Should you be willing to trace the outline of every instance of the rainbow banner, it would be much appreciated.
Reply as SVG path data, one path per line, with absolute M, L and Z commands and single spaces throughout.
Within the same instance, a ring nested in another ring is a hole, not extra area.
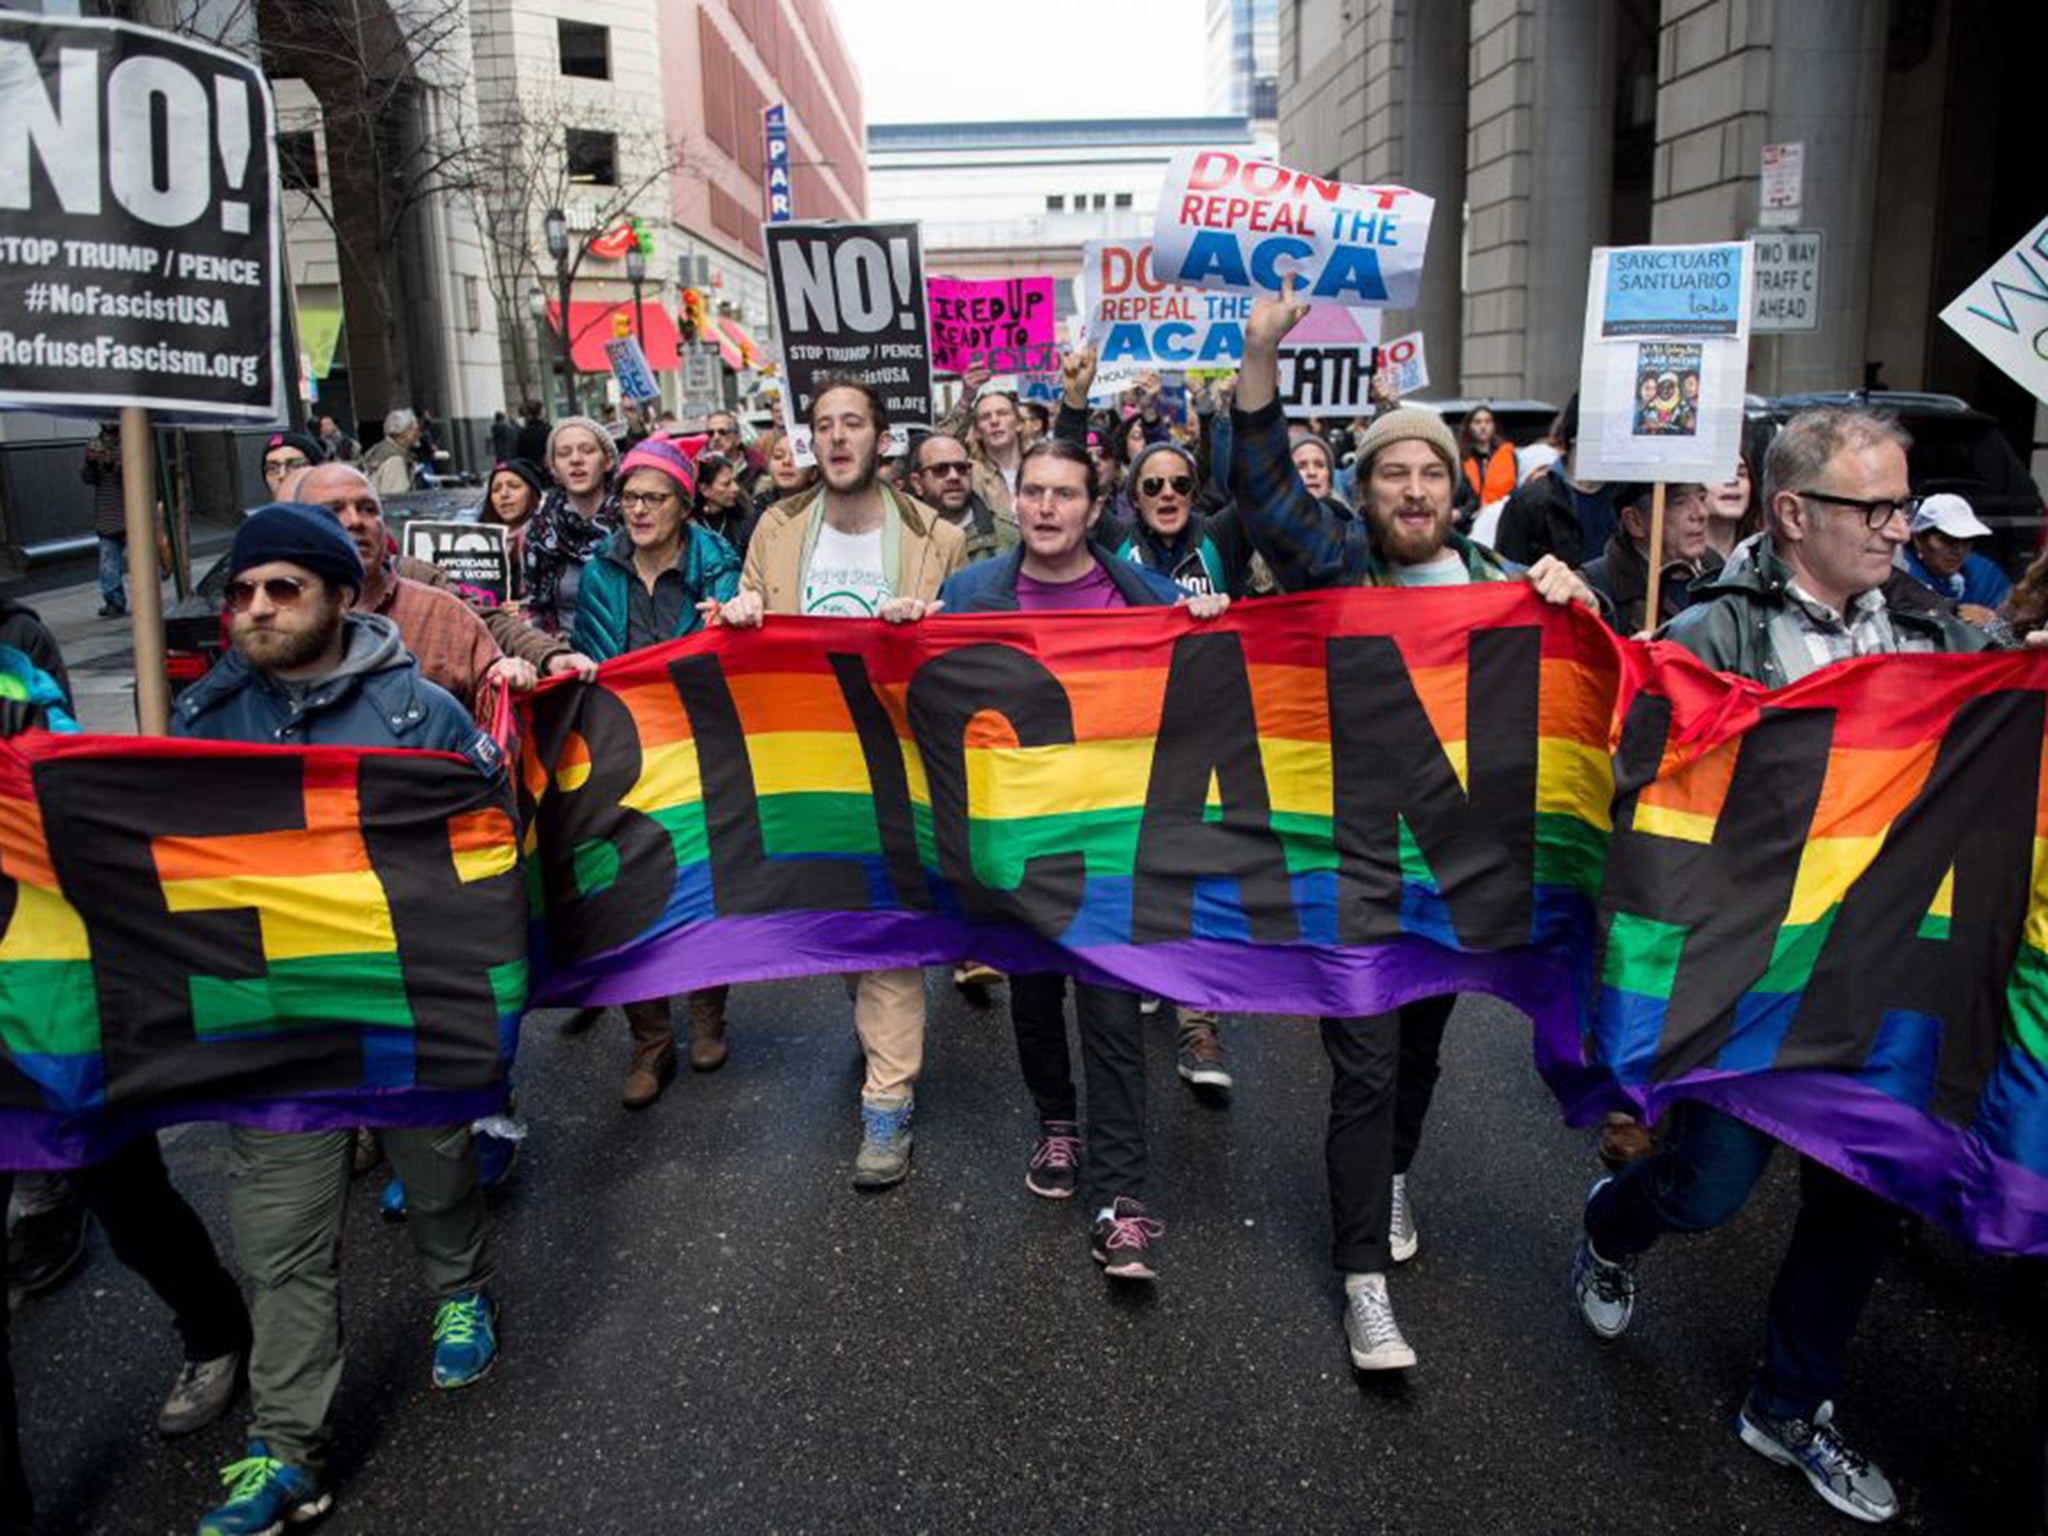
M 1680 1096 L 1709 1100 L 1993 1251 L 2048 1253 L 2048 890 L 2042 872 L 2048 669 L 2030 655 L 1878 658 L 1837 667 L 1774 694 L 1708 672 L 1675 647 L 1621 643 L 1586 613 L 1545 607 L 1517 583 L 1437 592 L 1331 592 L 1246 604 L 1208 625 L 1173 610 L 939 619 L 910 627 L 774 617 L 759 633 L 713 632 L 611 662 L 595 687 L 557 683 L 531 700 L 520 784 L 538 1002 L 625 1002 L 722 982 L 979 958 L 1013 972 L 1054 967 L 1201 1005 L 1291 1014 L 1369 1014 L 1445 990 L 1488 991 L 1531 1014 L 1537 1064 L 1575 1122 L 1614 1106 L 1655 1113 Z
M 509 795 L 457 757 L 419 752 L 311 750 L 35 734 L 0 743 L 0 1167 L 73 1166 L 96 1159 L 136 1132 L 179 1120 L 218 1119 L 284 1130 L 461 1122 L 499 1108 L 526 993 L 526 916 Z

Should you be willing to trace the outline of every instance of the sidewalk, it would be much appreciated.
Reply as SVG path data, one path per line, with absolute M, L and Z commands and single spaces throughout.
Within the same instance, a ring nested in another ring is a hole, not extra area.
M 134 665 L 130 619 L 98 618 L 100 596 L 90 560 L 79 564 L 85 579 L 32 591 L 11 584 L 7 593 L 34 610 L 56 638 L 68 667 L 80 725 L 86 732 L 124 734 L 137 733 L 134 699 Z M 206 570 L 230 542 L 232 529 L 207 526 L 195 530 L 192 561 L 194 578 Z M 166 606 L 173 600 L 173 588 L 165 581 L 163 590 Z

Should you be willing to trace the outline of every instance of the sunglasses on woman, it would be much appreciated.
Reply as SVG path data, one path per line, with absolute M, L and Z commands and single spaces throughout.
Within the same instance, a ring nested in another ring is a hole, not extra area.
M 257 582 L 242 580 L 229 581 L 225 589 L 226 600 L 231 610 L 238 613 L 247 612 L 253 604 L 259 588 L 273 607 L 286 607 L 297 603 L 308 589 L 308 582 L 301 577 L 276 576 Z
M 1183 475 L 1168 477 L 1148 476 L 1141 481 L 1139 487 L 1141 493 L 1148 497 L 1155 497 L 1170 486 L 1174 492 L 1184 498 L 1190 496 L 1194 487 L 1193 478 Z

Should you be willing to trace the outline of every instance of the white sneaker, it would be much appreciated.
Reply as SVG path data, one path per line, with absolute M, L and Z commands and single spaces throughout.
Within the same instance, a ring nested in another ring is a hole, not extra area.
M 1348 1278 L 1345 1332 L 1353 1367 L 1362 1371 L 1412 1369 L 1418 1357 L 1402 1335 L 1392 1309 L 1384 1276 L 1368 1275 Z
M 1405 1175 L 1395 1174 L 1392 1180 L 1392 1206 L 1390 1224 L 1390 1246 L 1392 1260 L 1397 1263 L 1404 1263 L 1412 1259 L 1419 1249 L 1419 1236 L 1407 1190 Z

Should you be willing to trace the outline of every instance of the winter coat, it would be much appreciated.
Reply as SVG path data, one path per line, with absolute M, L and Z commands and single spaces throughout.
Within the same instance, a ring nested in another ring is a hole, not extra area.
M 629 536 L 622 530 L 586 566 L 581 581 L 573 646 L 580 653 L 600 662 L 628 652 L 632 589 L 641 579 L 633 564 L 633 548 Z M 684 540 L 675 567 L 684 587 L 684 602 L 669 640 L 693 633 L 703 625 L 696 604 L 708 600 L 726 601 L 738 593 L 741 558 L 722 537 L 698 525 L 684 524 Z
M 939 594 L 947 612 L 958 613 L 1019 611 L 1017 589 L 1024 553 L 1021 547 L 1001 557 L 979 562 L 959 571 L 949 578 Z M 1090 541 L 1090 549 L 1129 607 L 1172 605 L 1184 594 L 1172 580 L 1140 564 L 1118 557 L 1103 545 Z

